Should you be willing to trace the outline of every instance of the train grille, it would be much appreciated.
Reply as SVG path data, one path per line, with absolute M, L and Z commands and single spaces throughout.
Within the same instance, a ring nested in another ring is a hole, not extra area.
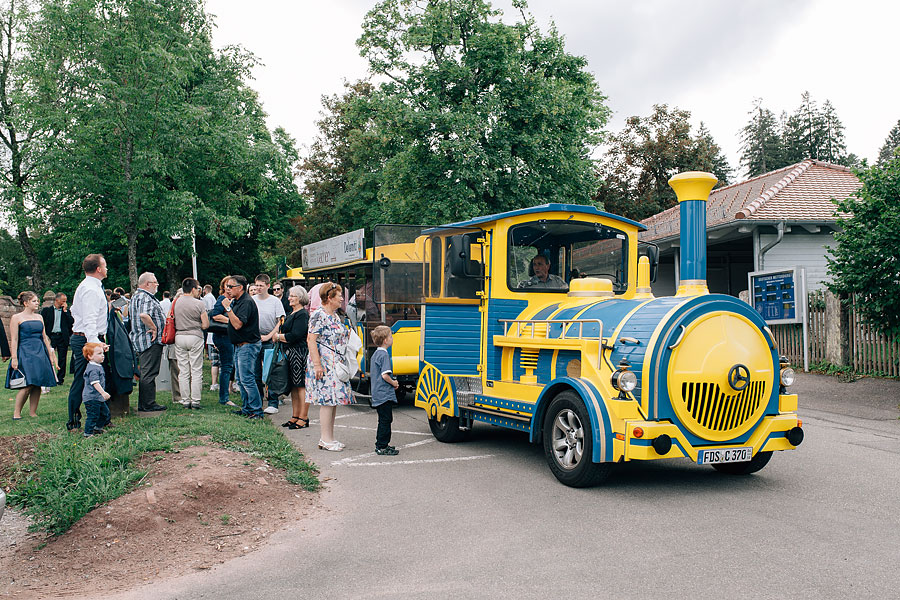
M 751 420 L 755 420 L 763 403 L 766 387 L 765 381 L 751 381 L 744 390 L 730 394 L 723 393 L 718 384 L 706 382 L 682 382 L 682 401 L 695 423 L 685 423 L 694 433 L 702 436 L 704 432 L 718 432 L 722 433 L 740 429 Z

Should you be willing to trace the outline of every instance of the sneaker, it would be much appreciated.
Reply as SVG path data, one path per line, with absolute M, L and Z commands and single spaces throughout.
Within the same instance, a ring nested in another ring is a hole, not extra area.
M 383 448 L 376 448 L 376 455 L 398 455 L 399 451 L 395 448 L 390 446 Z
M 195 402 L 190 404 L 190 408 L 194 410 L 199 410 L 202 408 L 200 404 L 201 403 Z
M 229 411 L 233 414 L 246 416 L 248 414 L 241 409 L 236 409 Z
M 231 385 L 231 391 L 235 393 L 240 393 L 240 389 L 237 383 L 235 382 L 234 381 Z
M 262 420 L 264 416 L 257 414 L 249 414 L 245 417 L 249 420 Z
M 42 388 L 42 394 L 46 394 L 50 392 L 50 388 L 45 386 L 43 387 Z
M 265 408 L 263 412 L 266 414 L 277 414 L 279 411 L 279 409 L 273 406 L 267 406 L 269 407 Z
M 219 389 L 219 385 L 217 384 L 212 384 L 209 389 L 211 391 L 218 391 Z

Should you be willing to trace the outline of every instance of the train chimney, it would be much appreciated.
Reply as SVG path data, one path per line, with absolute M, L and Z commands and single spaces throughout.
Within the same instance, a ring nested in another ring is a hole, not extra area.
M 706 204 L 710 193 L 717 180 L 716 176 L 706 172 L 684 172 L 673 176 L 668 182 L 675 192 L 680 206 L 680 236 L 681 240 L 680 259 L 680 280 L 676 296 L 709 294 L 706 277 L 707 265 L 706 224 Z

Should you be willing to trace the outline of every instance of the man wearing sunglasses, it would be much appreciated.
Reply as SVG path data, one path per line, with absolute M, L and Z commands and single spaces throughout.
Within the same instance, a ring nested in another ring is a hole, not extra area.
M 293 310 L 289 303 L 289 295 L 283 291 L 285 290 L 283 283 L 275 283 L 272 288 L 272 295 L 279 299 L 282 303 L 286 315 L 290 315 Z
M 225 297 L 221 303 L 228 319 L 228 336 L 234 347 L 235 377 L 238 383 L 242 400 L 242 409 L 233 411 L 250 419 L 263 419 L 262 402 L 255 380 L 255 367 L 260 351 L 261 343 L 257 305 L 247 292 L 247 281 L 245 277 L 237 275 L 227 280 L 225 286 Z

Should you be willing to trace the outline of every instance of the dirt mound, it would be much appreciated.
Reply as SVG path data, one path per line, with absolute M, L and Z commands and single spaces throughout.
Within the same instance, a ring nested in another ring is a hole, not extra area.
M 205 569 L 258 548 L 270 534 L 305 519 L 319 507 L 316 496 L 286 482 L 282 474 L 249 455 L 207 446 L 193 446 L 176 453 L 153 453 L 143 457 L 149 474 L 134 491 L 94 510 L 61 537 L 48 539 L 33 535 L 20 542 L 14 552 L 0 548 L 0 597 L 47 598 L 64 594 L 83 593 L 95 587 L 107 591 L 126 589 L 164 577 L 173 577 L 192 570 Z

